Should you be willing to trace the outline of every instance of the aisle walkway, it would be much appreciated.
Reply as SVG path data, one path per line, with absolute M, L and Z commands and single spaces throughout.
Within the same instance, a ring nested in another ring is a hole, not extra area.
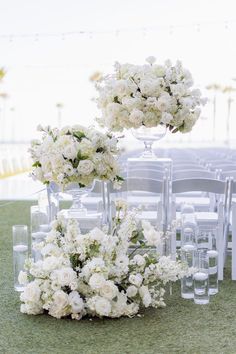
M 236 343 L 236 282 L 232 282 L 228 270 L 224 282 L 220 284 L 220 292 L 212 299 L 210 304 L 202 306 L 194 305 L 192 301 L 180 299 L 180 284 L 174 284 L 172 296 L 167 296 L 167 307 L 162 309 L 144 311 L 142 317 L 111 319 L 86 319 L 77 322 L 68 319 L 58 320 L 47 315 L 29 316 L 21 314 L 19 296 L 13 289 L 12 262 L 12 245 L 11 228 L 13 224 L 29 224 L 29 209 L 31 202 L 15 202 L 13 206 L 8 206 L 1 209 L 0 228 L 0 311 L 0 354 L 79 354 L 174 354 L 178 353 L 185 354 L 205 353 L 210 354 L 224 354 L 235 353 Z

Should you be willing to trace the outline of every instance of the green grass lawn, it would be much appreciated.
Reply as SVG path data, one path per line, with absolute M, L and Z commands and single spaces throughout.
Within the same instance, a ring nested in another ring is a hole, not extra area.
M 220 293 L 212 298 L 209 305 L 202 306 L 196 305 L 191 301 L 181 299 L 179 283 L 173 286 L 173 296 L 166 296 L 167 308 L 155 310 L 151 309 L 143 312 L 143 317 L 112 319 L 84 319 L 78 322 L 67 319 L 58 320 L 46 315 L 32 316 L 20 314 L 20 308 L 19 295 L 13 290 L 12 259 L 12 246 L 11 225 L 16 224 L 29 224 L 29 212 L 30 202 L 18 202 L 0 209 L 0 354 L 59 354 L 76 353 L 85 354 L 96 353 L 100 354 L 107 353 L 111 354 L 140 353 L 191 353 L 195 354 L 202 353 L 236 353 L 236 282 L 231 282 L 229 269 L 226 270 L 226 280 L 220 284 Z

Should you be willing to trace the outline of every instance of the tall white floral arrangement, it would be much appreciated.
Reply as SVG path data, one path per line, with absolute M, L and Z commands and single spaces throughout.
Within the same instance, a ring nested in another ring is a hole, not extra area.
M 38 128 L 43 134 L 42 139 L 32 141 L 30 151 L 33 162 L 33 177 L 46 184 L 53 182 L 64 188 L 71 183 L 78 183 L 79 187 L 87 186 L 92 183 L 94 179 L 111 181 L 117 185 L 123 180 L 119 175 L 119 169 L 116 157 L 119 151 L 117 145 L 117 139 L 109 134 L 104 134 L 92 128 L 86 128 L 82 126 L 77 125 L 70 127 L 65 127 L 60 130 L 56 128 L 53 129 L 49 127 L 43 128 L 41 126 Z
M 154 127 L 160 124 L 166 125 L 170 131 L 175 132 L 179 131 L 183 133 L 191 131 L 201 113 L 200 106 L 207 101 L 201 97 L 201 91 L 193 87 L 193 81 L 191 73 L 183 67 L 181 62 L 178 60 L 174 66 L 169 59 L 162 65 L 154 63 L 157 61 L 153 56 L 146 59 L 148 64 L 141 65 L 125 64 L 115 63 L 115 69 L 114 73 L 99 79 L 96 84 L 98 92 L 97 105 L 101 109 L 102 115 L 98 120 L 101 126 L 106 127 L 112 131 L 121 131 L 125 128 L 138 128 L 142 126 L 149 127 Z

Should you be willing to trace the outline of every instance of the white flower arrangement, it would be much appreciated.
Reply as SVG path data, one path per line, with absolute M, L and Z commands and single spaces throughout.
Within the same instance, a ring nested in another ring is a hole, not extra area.
M 173 261 L 170 257 L 162 256 L 157 253 L 156 248 L 162 241 L 162 233 L 156 230 L 146 221 L 140 225 L 134 213 L 127 211 L 121 204 L 118 208 L 114 230 L 109 234 L 97 228 L 86 234 L 81 234 L 76 220 L 70 219 L 66 222 L 59 213 L 57 220 L 52 223 L 52 230 L 48 235 L 45 241 L 38 245 L 43 259 L 36 262 L 29 260 L 26 265 L 27 272 L 20 272 L 19 281 L 25 285 L 25 289 L 21 296 L 21 312 L 36 315 L 45 312 L 54 317 L 59 318 L 69 316 L 73 319 L 79 320 L 86 315 L 91 316 L 106 317 L 135 316 L 141 308 L 152 307 L 156 308 L 165 306 L 164 300 L 165 286 L 169 281 L 173 282 L 194 271 L 179 261 Z M 151 246 L 151 252 L 147 251 L 147 246 Z
M 201 97 L 201 93 L 199 89 L 193 89 L 193 80 L 190 72 L 183 67 L 181 62 L 177 61 L 175 65 L 172 65 L 171 61 L 167 60 L 164 65 L 155 64 L 156 59 L 153 56 L 146 59 L 148 64 L 143 65 L 121 64 L 116 62 L 114 74 L 101 78 L 95 83 L 99 94 L 97 101 L 98 106 L 102 112 L 102 117 L 97 120 L 101 126 L 109 128 L 112 131 L 121 131 L 125 128 L 138 128 L 142 126 L 149 127 L 154 127 L 160 124 L 165 125 L 173 132 L 179 131 L 183 133 L 191 131 L 201 113 L 200 106 L 205 104 L 206 100 Z
M 36 140 L 32 141 L 30 151 L 33 162 L 33 177 L 38 180 L 46 184 L 54 182 L 64 189 L 69 183 L 78 183 L 80 187 L 89 186 L 95 179 L 102 180 L 107 180 L 111 181 L 115 184 L 119 185 L 123 180 L 119 175 L 119 170 L 116 158 L 118 151 L 116 138 L 109 134 L 103 134 L 92 128 L 87 128 L 77 125 L 70 127 L 65 127 L 60 130 L 56 128 L 52 129 L 49 127 L 44 128 L 39 125 L 38 130 L 43 132 L 42 140 Z

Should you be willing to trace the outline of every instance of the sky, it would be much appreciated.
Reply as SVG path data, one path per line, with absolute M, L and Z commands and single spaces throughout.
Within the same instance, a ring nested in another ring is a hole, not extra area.
M 97 93 L 88 78 L 97 70 L 107 73 L 111 73 L 115 61 L 143 64 L 147 56 L 154 55 L 160 64 L 168 58 L 174 61 L 179 58 L 192 73 L 196 84 L 209 98 L 209 102 L 203 111 L 202 116 L 192 133 L 184 138 L 180 135 L 168 136 L 167 140 L 188 140 L 205 141 L 213 139 L 212 124 L 212 93 L 205 89 L 206 85 L 216 82 L 223 86 L 236 84 L 231 78 L 236 78 L 236 48 L 235 44 L 236 32 L 236 1 L 232 0 L 121 0 L 117 1 L 111 0 L 0 0 L 0 67 L 4 67 L 8 72 L 0 88 L 0 92 L 5 92 L 10 96 L 5 100 L 0 100 L 0 141 L 17 140 L 15 141 L 29 140 L 36 136 L 36 128 L 37 124 L 58 126 L 58 118 L 56 104 L 59 102 L 63 104 L 62 115 L 62 125 L 77 123 L 87 125 L 91 124 L 99 113 L 92 99 Z M 217 99 L 216 140 L 226 140 L 227 95 L 219 93 Z M 231 103 L 230 139 L 236 141 L 235 102 Z

